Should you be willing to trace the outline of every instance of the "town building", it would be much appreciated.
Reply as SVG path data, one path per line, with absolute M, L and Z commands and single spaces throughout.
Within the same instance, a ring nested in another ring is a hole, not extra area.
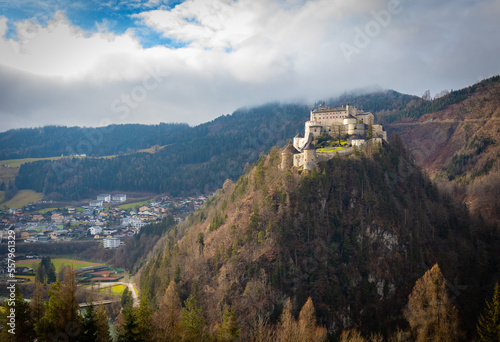
M 118 248 L 120 245 L 120 239 L 118 238 L 111 237 L 107 237 L 103 239 L 103 244 L 104 248 L 111 249 Z
M 101 194 L 97 196 L 97 200 L 98 200 L 102 201 L 106 203 L 110 203 L 111 201 L 111 195 L 109 194 Z
M 89 207 L 97 208 L 98 207 L 102 207 L 103 205 L 103 200 L 93 200 L 89 202 Z
M 116 194 L 112 196 L 112 201 L 115 202 L 125 202 L 127 198 L 126 194 Z

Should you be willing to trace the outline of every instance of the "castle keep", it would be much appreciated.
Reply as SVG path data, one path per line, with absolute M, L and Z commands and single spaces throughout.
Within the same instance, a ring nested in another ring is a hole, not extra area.
M 313 170 L 318 162 L 326 161 L 332 158 L 336 155 L 348 155 L 352 153 L 355 146 L 360 147 L 368 143 L 375 144 L 382 144 L 383 141 L 387 141 L 387 134 L 383 129 L 382 125 L 374 125 L 374 115 L 369 112 L 360 111 L 355 107 L 347 105 L 340 107 L 329 107 L 321 105 L 317 108 L 310 111 L 310 120 L 305 123 L 305 132 L 304 137 L 298 135 L 294 137 L 292 145 L 287 146 L 282 152 L 282 168 L 297 167 L 303 167 L 304 170 Z M 328 150 L 328 149 L 317 150 L 313 143 L 314 140 L 322 134 L 332 136 L 347 138 L 347 145 L 345 148 Z

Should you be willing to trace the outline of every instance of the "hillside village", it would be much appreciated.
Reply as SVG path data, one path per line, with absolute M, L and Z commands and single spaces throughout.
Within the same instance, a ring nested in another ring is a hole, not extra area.
M 0 212 L 0 242 L 7 241 L 8 231 L 12 229 L 16 232 L 16 241 L 27 243 L 44 243 L 79 240 L 103 240 L 103 248 L 115 248 L 122 244 L 123 240 L 138 233 L 143 226 L 147 224 L 161 221 L 168 215 L 173 215 L 175 222 L 181 222 L 191 212 L 199 208 L 207 198 L 202 195 L 195 197 L 174 197 L 164 196 L 154 201 L 135 206 L 131 209 L 120 209 L 119 204 L 123 204 L 126 195 L 112 195 L 104 194 L 98 196 L 98 200 L 91 201 L 88 206 L 84 206 L 73 208 L 55 209 L 44 212 L 44 210 L 36 211 L 36 205 L 27 206 L 21 209 L 12 208 L 7 211 Z M 37 205 L 50 204 L 41 202 Z M 122 199 L 118 202 L 116 198 Z
M 298 134 L 294 137 L 293 142 L 284 148 L 282 152 L 282 163 L 281 168 L 286 169 L 292 166 L 297 167 L 301 167 L 305 170 L 311 170 L 315 168 L 317 163 L 329 160 L 337 155 L 348 155 L 354 152 L 355 148 L 360 148 L 367 144 L 374 144 L 381 145 L 383 141 L 387 141 L 387 134 L 383 129 L 383 125 L 374 125 L 374 115 L 370 112 L 366 112 L 359 110 L 355 107 L 349 105 L 338 107 L 329 107 L 323 104 L 317 108 L 310 111 L 310 120 L 305 123 L 305 132 L 304 137 Z M 316 146 L 320 141 L 328 144 L 321 146 Z M 333 139 L 337 141 L 329 141 Z

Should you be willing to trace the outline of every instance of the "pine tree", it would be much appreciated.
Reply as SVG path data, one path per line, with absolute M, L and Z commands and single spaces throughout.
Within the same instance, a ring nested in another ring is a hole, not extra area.
M 480 342 L 495 342 L 500 340 L 500 286 L 497 282 L 494 288 L 493 296 L 491 302 L 486 301 L 486 306 L 484 310 L 484 313 L 480 315 L 477 326 L 477 331 Z
M 445 280 L 437 263 L 417 281 L 409 298 L 408 309 L 404 310 L 404 316 L 408 321 L 417 342 L 424 341 L 455 341 L 459 339 L 460 334 L 458 324 L 458 314 L 456 309 L 451 303 L 448 297 L 446 290 Z
M 106 308 L 101 303 L 97 308 L 96 312 L 97 320 L 96 325 L 97 323 L 97 337 L 96 342 L 111 342 L 112 340 L 110 335 L 108 314 Z
M 122 331 L 119 335 L 118 340 L 121 342 L 137 342 L 142 341 L 140 334 L 139 329 L 138 323 L 135 310 L 131 304 L 124 310 L 124 323 L 122 326 Z
M 222 320 L 221 324 L 217 326 L 217 335 L 218 341 L 232 341 L 236 340 L 239 336 L 239 329 L 235 314 L 234 309 L 226 309 L 223 314 Z
M 146 297 L 144 296 L 141 300 L 137 312 L 137 317 L 138 331 L 140 336 L 143 341 L 152 341 L 153 332 L 152 329 L 152 312 Z
M 91 296 L 88 301 L 88 306 L 87 306 L 85 315 L 82 321 L 82 331 L 80 341 L 84 342 L 88 341 L 93 342 L 97 340 L 98 327 L 97 324 L 97 315 L 93 301 Z
M 126 287 L 122 294 L 121 299 L 121 305 L 122 309 L 125 309 L 132 305 L 132 296 L 130 292 L 128 287 Z
M 5 342 L 12 341 L 30 341 L 34 339 L 34 330 L 31 318 L 29 302 L 25 301 L 17 285 L 15 288 L 15 295 L 13 304 L 11 307 L 8 301 L 4 301 L 2 316 L 0 321 L 1 323 L 2 330 L 0 334 L 0 340 Z M 13 314 L 15 317 L 15 327 L 7 325 L 12 321 L 7 317 L 12 314 L 11 309 L 14 310 Z M 11 333 L 12 329 L 14 330 L 14 334 Z
M 202 308 L 199 304 L 196 296 L 192 295 L 188 297 L 184 303 L 184 307 L 182 310 L 182 318 L 181 322 L 183 330 L 185 340 L 190 341 L 196 341 L 201 339 L 203 335 L 203 331 L 205 323 L 205 319 L 202 313 Z
M 35 330 L 39 341 L 49 341 L 61 339 L 67 341 L 76 341 L 82 330 L 81 325 L 81 318 L 78 311 L 78 302 L 75 297 L 76 287 L 76 283 L 74 277 L 74 273 L 69 266 L 64 268 L 64 282 L 62 283 L 58 280 L 52 284 L 52 288 L 49 292 L 50 297 L 46 307 L 45 314 L 39 321 L 35 323 Z
M 42 257 L 41 261 L 38 265 L 36 269 L 36 281 L 40 282 L 43 284 L 47 283 L 48 284 L 55 282 L 57 278 L 54 265 L 50 258 L 51 257 Z

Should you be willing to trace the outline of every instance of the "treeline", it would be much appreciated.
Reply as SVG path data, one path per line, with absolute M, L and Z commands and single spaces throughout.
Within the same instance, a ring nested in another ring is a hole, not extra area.
M 389 123 L 408 118 L 418 118 L 424 115 L 424 114 L 436 112 L 443 110 L 446 106 L 453 105 L 465 100 L 472 94 L 478 91 L 487 89 L 500 81 L 500 76 L 494 76 L 471 86 L 459 90 L 453 91 L 446 95 L 432 100 L 430 99 L 417 99 L 407 103 L 406 106 L 398 108 L 392 112 L 388 112 L 389 108 L 383 109 L 384 113 L 379 113 L 378 119 L 384 123 Z
M 156 145 L 162 146 L 174 142 L 177 136 L 190 128 L 187 124 L 168 124 L 163 123 L 156 125 L 146 125 L 134 124 L 112 125 L 97 128 L 85 127 L 48 126 L 37 128 L 27 128 L 10 130 L 0 134 L 0 160 L 11 159 L 53 157 L 63 155 L 68 156 L 72 154 L 85 154 L 89 156 L 103 156 L 129 153 Z
M 83 315 L 78 309 L 77 290 L 74 272 L 66 266 L 48 292 L 37 282 L 31 302 L 27 302 L 17 287 L 13 286 L 12 297 L 4 302 L 0 315 L 0 339 L 5 342 L 24 341 L 76 341 L 109 342 L 113 341 L 108 323 L 112 320 L 117 330 L 119 342 L 187 341 L 226 342 L 232 341 L 279 342 L 323 342 L 328 340 L 328 330 L 318 323 L 313 302 L 309 297 L 295 318 L 290 298 L 286 300 L 276 324 L 261 316 L 256 316 L 249 327 L 242 326 L 233 308 L 221 310 L 218 321 L 215 325 L 209 326 L 200 303 L 198 288 L 182 303 L 180 298 L 178 284 L 171 280 L 158 305 L 151 305 L 144 296 L 138 306 L 134 306 L 134 301 L 127 287 L 122 294 L 120 313 L 114 319 L 103 305 L 95 305 L 91 296 L 87 301 L 88 305 Z M 408 329 L 399 329 L 390 335 L 372 334 L 365 336 L 355 329 L 346 329 L 341 332 L 339 342 L 371 342 L 394 341 L 400 342 L 421 341 L 461 341 L 465 339 L 459 323 L 458 312 L 446 289 L 446 282 L 437 263 L 416 282 L 408 299 L 408 305 L 401 311 L 408 323 Z M 482 313 L 477 322 L 477 342 L 494 342 L 500 339 L 500 309 L 500 287 L 497 282 L 491 299 L 487 299 Z
M 358 94 L 356 93 L 345 93 L 338 97 L 330 100 L 326 103 L 330 106 L 344 106 L 348 104 L 358 107 L 358 109 L 375 113 L 382 111 L 386 111 L 399 110 L 406 107 L 411 101 L 415 101 L 420 98 L 416 96 L 403 94 L 393 90 L 386 90 L 380 91 Z
M 86 158 L 82 159 L 69 158 L 58 161 L 41 161 L 23 164 L 16 179 L 16 186 L 20 189 L 30 189 L 46 194 L 50 198 L 56 200 L 79 200 L 99 191 L 112 191 L 116 190 L 137 192 L 168 193 L 172 195 L 203 193 L 215 190 L 221 186 L 226 179 L 236 179 L 242 173 L 245 164 L 254 162 L 262 152 L 277 144 L 284 144 L 286 140 L 303 128 L 303 122 L 308 118 L 308 107 L 300 105 L 288 105 L 270 104 L 256 108 L 240 110 L 229 116 L 223 116 L 206 124 L 184 130 L 178 134 L 169 146 L 154 154 L 140 153 L 120 156 L 109 159 Z
M 92 247 L 98 247 L 99 243 L 98 241 L 67 241 L 65 242 L 37 243 L 22 243 L 16 245 L 16 252 L 20 254 L 28 254 L 30 253 L 46 255 L 67 255 L 71 254 L 76 255 L 81 253 Z M 8 254 L 8 244 L 0 244 L 0 254 Z

